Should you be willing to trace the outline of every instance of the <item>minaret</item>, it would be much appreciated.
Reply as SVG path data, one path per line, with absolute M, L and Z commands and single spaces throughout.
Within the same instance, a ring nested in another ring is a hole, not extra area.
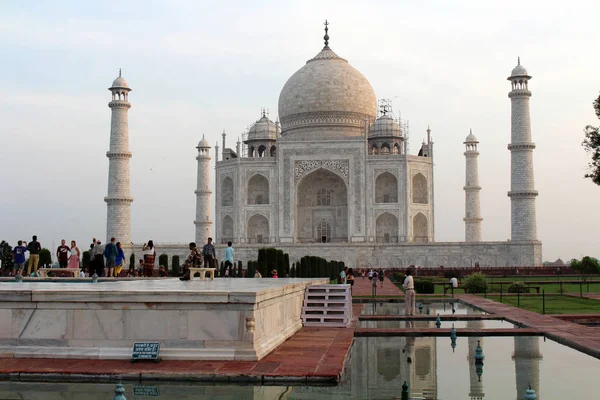
M 210 235 L 210 231 L 212 226 L 212 222 L 210 218 L 210 198 L 212 193 L 210 189 L 210 153 L 209 155 L 210 146 L 203 134 L 203 139 L 199 142 L 197 147 L 198 151 L 198 155 L 196 159 L 198 163 L 197 170 L 197 188 L 195 192 L 196 196 L 196 218 L 194 222 L 196 228 L 195 237 L 195 241 L 197 245 L 205 243 Z
M 119 71 L 119 75 L 113 82 L 109 89 L 112 94 L 112 99 L 107 106 L 112 110 L 111 125 L 110 146 L 107 155 L 109 162 L 108 185 L 108 193 L 104 200 L 107 204 L 107 243 L 112 236 L 127 246 L 131 243 L 130 208 L 133 199 L 130 195 L 130 176 L 129 163 L 132 155 L 129 151 L 128 116 L 128 111 L 131 106 L 128 100 L 128 94 L 131 90 Z
M 479 153 L 477 147 L 479 142 L 471 130 L 464 143 L 466 147 L 464 154 L 466 158 L 466 179 L 464 188 L 465 192 L 465 242 L 477 242 L 481 241 L 482 234 L 481 229 L 481 224 L 482 220 L 480 210 L 480 192 L 481 188 L 479 184 L 478 169 L 478 159 Z
M 537 240 L 535 199 L 538 194 L 534 187 L 533 152 L 535 145 L 531 140 L 531 130 L 529 106 L 529 100 L 531 93 L 528 88 L 528 82 L 531 78 L 524 67 L 520 65 L 520 58 L 518 64 L 512 71 L 511 75 L 508 79 L 511 83 L 512 89 L 508 96 L 511 100 L 511 143 L 507 146 L 511 153 L 511 190 L 507 193 L 511 200 L 511 241 L 532 241 Z
M 513 359 L 515 363 L 515 370 L 517 394 L 516 399 L 519 400 L 523 399 L 526 391 L 530 386 L 537 394 L 540 399 L 540 387 L 539 383 L 540 373 L 540 362 L 543 357 L 540 351 L 539 346 L 540 337 L 536 337 L 514 336 L 514 348 Z
M 467 341 L 468 343 L 468 354 L 467 358 L 469 366 L 469 379 L 470 385 L 469 398 L 472 400 L 481 400 L 485 397 L 483 379 L 477 372 L 476 359 L 475 357 L 478 344 L 482 347 L 484 342 L 483 337 L 469 337 Z M 466 321 L 466 328 L 480 330 L 484 328 L 483 321 L 479 320 Z M 472 315 L 479 314 L 470 310 L 469 310 L 467 314 Z

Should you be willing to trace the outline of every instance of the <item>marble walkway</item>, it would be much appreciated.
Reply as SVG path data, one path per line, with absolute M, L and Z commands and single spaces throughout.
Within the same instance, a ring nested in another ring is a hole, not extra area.
M 5 380 L 36 381 L 83 381 L 112 382 L 119 379 L 131 381 L 152 380 L 176 380 L 197 381 L 263 383 L 338 383 L 352 344 L 359 314 L 363 305 L 353 305 L 354 320 L 348 328 L 303 328 L 274 351 L 258 362 L 234 361 L 185 361 L 169 360 L 158 363 L 146 362 L 131 363 L 127 360 L 40 359 L 8 358 L 0 358 L 0 379 Z
M 355 283 L 352 289 L 352 296 L 372 296 L 372 282 L 366 276 L 364 279 L 360 276 L 355 278 Z M 376 293 L 377 296 L 404 296 L 404 293 L 393 283 L 386 277 L 383 283 L 383 287 L 381 287 L 381 283 L 382 282 L 378 281 L 378 285 Z
M 545 337 L 600 359 L 600 328 L 596 327 L 590 327 L 570 322 L 551 315 L 545 315 L 525 310 L 478 296 L 470 295 L 458 295 L 456 297 L 466 304 L 474 306 L 484 311 L 504 317 L 508 322 L 520 324 L 528 328 L 534 328 L 539 330 Z

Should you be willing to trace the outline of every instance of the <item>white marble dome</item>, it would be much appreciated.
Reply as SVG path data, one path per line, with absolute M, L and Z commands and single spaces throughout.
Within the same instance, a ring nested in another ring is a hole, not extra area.
M 527 71 L 520 63 L 514 68 L 513 69 L 511 73 L 511 77 L 528 76 L 528 72 Z
M 465 143 L 479 143 L 479 142 L 475 135 L 471 132 L 470 133 L 465 140 L 464 144 Z
M 276 140 L 277 136 L 277 130 L 275 122 L 271 120 L 263 113 L 262 117 L 251 126 L 248 132 L 247 140 L 261 140 L 265 139 L 272 140 Z
M 356 132 L 364 129 L 365 118 L 372 120 L 377 116 L 377 108 L 375 92 L 367 79 L 344 59 L 340 57 L 327 46 L 321 51 L 288 79 L 280 94 L 279 101 L 279 116 L 283 135 L 292 130 L 320 127 L 349 127 Z
M 205 139 L 204 134 L 202 140 L 198 143 L 197 148 L 209 148 L 211 147 L 207 140 Z
M 376 119 L 369 129 L 369 137 L 388 136 L 402 136 L 401 129 L 399 123 L 393 119 L 391 115 L 385 114 Z
M 129 86 L 126 80 L 120 75 L 113 81 L 111 88 L 125 88 L 129 89 Z

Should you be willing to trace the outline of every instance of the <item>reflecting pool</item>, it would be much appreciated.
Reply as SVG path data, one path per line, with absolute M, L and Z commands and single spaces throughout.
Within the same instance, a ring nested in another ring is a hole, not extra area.
M 589 399 L 597 398 L 600 388 L 600 381 L 597 377 L 600 366 L 599 360 L 540 337 L 510 337 L 458 338 L 454 349 L 449 338 L 360 337 L 355 339 L 347 369 L 340 386 L 251 386 L 145 382 L 141 384 L 124 383 L 128 400 L 152 397 L 168 400 L 223 399 L 396 399 L 401 397 L 401 385 L 406 381 L 410 385 L 411 399 L 459 400 L 474 399 L 499 400 L 522 400 L 529 384 L 536 391 L 538 400 Z M 28 399 L 111 400 L 114 395 L 115 384 L 26 383 L 0 382 L 0 399 Z M 476 347 L 480 344 L 484 357 L 483 366 L 475 364 Z
M 448 302 L 441 302 L 433 303 L 417 302 L 416 307 L 416 315 L 427 315 L 427 311 L 429 307 L 429 315 L 461 315 L 474 314 L 484 315 L 488 314 L 461 303 L 456 302 L 452 303 Z M 362 315 L 404 315 L 405 312 L 404 303 L 366 303 L 363 308 Z

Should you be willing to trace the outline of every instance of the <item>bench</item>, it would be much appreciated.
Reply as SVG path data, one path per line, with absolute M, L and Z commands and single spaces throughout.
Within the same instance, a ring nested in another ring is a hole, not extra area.
M 468 288 L 467 290 L 464 286 L 460 285 L 458 287 L 452 288 L 451 284 L 447 283 L 445 283 L 444 286 L 444 295 L 448 294 L 446 293 L 448 292 L 452 292 L 452 290 L 453 288 L 455 292 L 460 289 L 461 290 L 463 290 L 466 295 L 468 292 Z
M 72 274 L 74 278 L 79 278 L 81 269 L 79 268 L 38 268 L 39 273 L 41 278 L 47 278 L 48 276 L 48 272 L 67 272 Z
M 211 281 L 212 280 L 214 280 L 214 276 L 215 274 L 216 268 L 189 268 L 190 274 L 190 280 L 194 279 L 194 276 L 196 272 L 200 273 L 200 280 L 205 280 L 206 278 L 206 272 L 209 272 Z

